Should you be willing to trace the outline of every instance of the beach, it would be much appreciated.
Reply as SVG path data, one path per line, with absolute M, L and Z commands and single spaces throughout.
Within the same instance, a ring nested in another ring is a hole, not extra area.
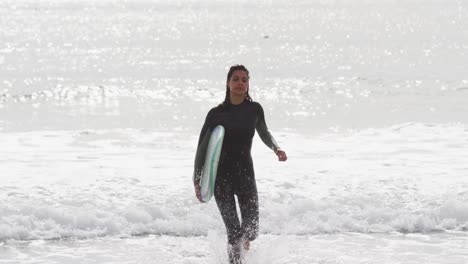
M 202 205 L 195 198 L 192 180 L 194 158 L 199 134 L 207 112 L 224 100 L 226 72 L 232 64 L 244 64 L 250 71 L 250 95 L 263 106 L 268 129 L 289 156 L 284 164 L 255 136 L 252 151 L 260 203 L 260 235 L 245 256 L 247 263 L 467 263 L 468 259 L 468 80 L 466 73 L 468 62 L 468 4 L 462 1 L 363 1 L 228 1 L 169 1 L 165 0 L 117 1 L 20 0 L 0 3 L 0 263 L 226 263 L 226 232 L 214 200 Z

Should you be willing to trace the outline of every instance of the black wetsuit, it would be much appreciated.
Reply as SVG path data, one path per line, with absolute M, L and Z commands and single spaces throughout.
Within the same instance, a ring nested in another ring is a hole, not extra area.
M 265 144 L 273 150 L 279 149 L 278 145 L 267 129 L 263 110 L 260 103 L 245 101 L 238 105 L 228 104 L 222 104 L 211 109 L 207 116 L 200 135 L 195 162 L 194 181 L 198 181 L 203 170 L 203 164 L 211 130 L 218 125 L 222 125 L 225 129 L 225 133 L 218 168 L 214 195 L 227 230 L 228 243 L 233 246 L 238 246 L 242 238 L 252 241 L 258 236 L 259 224 L 258 220 L 259 215 L 257 190 L 251 153 L 252 140 L 256 130 Z M 242 222 L 240 222 L 237 213 L 234 194 L 237 196 L 241 212 Z M 235 263 L 236 253 L 230 252 L 231 263 Z

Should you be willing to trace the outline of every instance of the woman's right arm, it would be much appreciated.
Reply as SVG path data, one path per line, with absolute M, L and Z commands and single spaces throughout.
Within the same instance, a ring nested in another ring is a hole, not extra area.
M 209 140 L 211 134 L 210 121 L 212 117 L 213 113 L 213 109 L 211 109 L 208 113 L 205 119 L 205 121 L 201 130 L 199 137 L 197 148 L 194 164 L 194 168 L 193 179 L 194 183 L 198 183 L 200 180 L 203 169 L 204 162 Z
M 195 192 L 197 199 L 201 202 L 203 202 L 201 196 L 201 192 L 200 181 L 203 170 L 204 163 L 207 149 L 211 132 L 210 122 L 212 118 L 213 113 L 213 109 L 211 109 L 206 116 L 205 121 L 201 130 L 198 142 L 194 165 L 193 179 Z

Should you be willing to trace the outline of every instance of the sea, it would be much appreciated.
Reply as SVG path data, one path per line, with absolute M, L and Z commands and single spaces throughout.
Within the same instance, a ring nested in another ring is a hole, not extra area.
M 139 263 L 218 264 L 227 263 L 225 228 L 214 200 L 204 204 L 198 202 L 193 191 L 192 174 L 197 141 L 207 112 L 224 100 L 227 71 L 231 65 L 242 64 L 250 70 L 250 96 L 263 106 L 268 129 L 288 156 L 288 162 L 282 162 L 255 136 L 252 151 L 260 203 L 260 235 L 245 254 L 247 264 L 421 264 L 466 264 L 468 260 L 468 3 L 463 0 L 12 0 L 1 0 L 0 5 L 0 263 Z

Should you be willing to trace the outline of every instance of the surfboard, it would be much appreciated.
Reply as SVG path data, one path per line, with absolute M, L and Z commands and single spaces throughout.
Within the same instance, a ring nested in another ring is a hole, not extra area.
M 201 197 L 203 202 L 207 202 L 213 197 L 219 159 L 220 155 L 225 131 L 223 126 L 217 125 L 211 133 L 206 153 L 203 170 L 200 181 L 201 193 Z

